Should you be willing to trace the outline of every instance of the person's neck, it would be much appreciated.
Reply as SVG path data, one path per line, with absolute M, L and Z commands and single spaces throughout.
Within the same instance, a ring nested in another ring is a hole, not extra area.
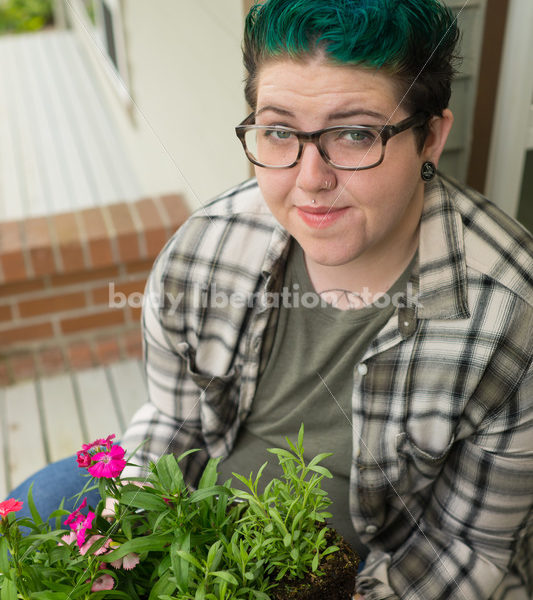
M 393 243 L 388 243 L 386 249 L 376 248 L 368 249 L 364 254 L 350 262 L 339 266 L 329 266 L 316 263 L 305 254 L 305 262 L 309 277 L 316 292 L 323 295 L 328 290 L 329 302 L 342 309 L 355 308 L 361 308 L 373 302 L 389 290 L 405 271 L 417 251 L 419 238 L 418 227 L 409 238 Z

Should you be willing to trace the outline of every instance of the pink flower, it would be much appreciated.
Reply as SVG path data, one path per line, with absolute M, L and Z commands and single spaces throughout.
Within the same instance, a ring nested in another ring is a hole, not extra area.
M 65 521 L 65 524 L 70 526 L 71 529 L 76 529 L 78 523 L 84 519 L 83 515 L 80 514 L 83 509 L 87 506 L 87 500 L 88 499 L 84 498 L 80 506 L 69 515 Z
M 76 535 L 74 531 L 72 531 L 68 534 L 66 534 L 61 537 L 62 542 L 58 542 L 58 545 L 69 545 L 76 541 Z
M 81 505 L 66 518 L 65 524 L 69 526 L 76 534 L 77 545 L 81 548 L 86 540 L 86 531 L 90 528 L 95 517 L 95 513 L 91 511 L 88 512 L 87 517 L 80 513 L 87 505 L 87 501 L 85 497 Z
M 103 439 L 98 439 L 93 442 L 89 444 L 82 444 L 82 451 L 87 452 L 92 449 L 96 447 L 105 446 L 109 451 L 113 445 L 112 441 L 115 437 L 115 434 L 110 434 L 107 438 Z
M 80 548 L 83 546 L 86 540 L 86 534 L 87 530 L 92 526 L 92 523 L 95 517 L 95 513 L 89 510 L 87 517 L 83 521 L 79 523 L 76 529 L 77 543 Z
M 103 538 L 105 536 L 99 535 L 92 535 L 80 548 L 80 554 L 85 555 L 92 545 L 98 540 Z M 94 553 L 95 556 L 103 554 L 108 551 L 111 540 L 108 538 L 101 547 L 97 549 Z
M 0 503 L 0 515 L 3 519 L 9 513 L 18 511 L 23 507 L 23 502 L 10 498 Z
M 103 574 L 94 581 L 91 588 L 91 591 L 102 591 L 109 590 L 113 589 L 114 585 L 114 579 L 108 574 Z
M 115 569 L 122 568 L 126 570 L 132 570 L 140 561 L 139 555 L 135 553 L 130 553 L 125 556 L 110 563 Z
M 90 454 L 86 451 L 82 450 L 77 452 L 77 462 L 79 467 L 82 468 L 86 468 L 90 466 L 92 462 L 92 458 Z
M 123 459 L 125 451 L 121 446 L 114 446 L 107 452 L 100 452 L 94 455 L 92 458 L 94 462 L 88 469 L 89 473 L 96 478 L 113 478 L 119 476 L 126 465 L 126 461 Z

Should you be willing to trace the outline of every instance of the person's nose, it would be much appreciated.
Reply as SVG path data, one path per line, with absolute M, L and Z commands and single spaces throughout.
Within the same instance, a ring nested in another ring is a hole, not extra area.
M 308 193 L 316 193 L 322 190 L 326 189 L 326 183 L 331 191 L 336 185 L 336 176 L 334 168 L 327 164 L 321 155 L 316 145 L 310 143 L 306 143 L 303 149 L 301 158 L 297 166 L 299 170 L 296 182 L 297 187 Z

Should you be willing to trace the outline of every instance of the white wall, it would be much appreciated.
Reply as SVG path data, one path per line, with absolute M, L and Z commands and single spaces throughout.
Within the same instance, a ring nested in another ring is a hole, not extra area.
M 101 66 L 101 55 L 89 41 L 85 43 L 102 80 L 107 98 L 113 109 L 136 167 L 138 175 L 148 195 L 176 192 L 184 194 L 193 209 L 205 203 L 215 195 L 249 176 L 248 162 L 234 133 L 234 126 L 246 116 L 243 92 L 243 70 L 240 44 L 243 24 L 242 3 L 236 0 L 121 0 L 131 100 L 129 108 Z M 82 41 L 88 37 L 76 16 L 70 15 Z

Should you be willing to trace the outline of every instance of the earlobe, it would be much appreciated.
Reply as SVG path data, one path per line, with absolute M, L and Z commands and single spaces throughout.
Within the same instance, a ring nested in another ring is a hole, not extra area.
M 437 165 L 453 124 L 454 119 L 453 114 L 449 109 L 445 109 L 441 117 L 433 117 L 430 123 L 430 129 L 423 151 L 422 155 L 424 159 L 432 162 Z

